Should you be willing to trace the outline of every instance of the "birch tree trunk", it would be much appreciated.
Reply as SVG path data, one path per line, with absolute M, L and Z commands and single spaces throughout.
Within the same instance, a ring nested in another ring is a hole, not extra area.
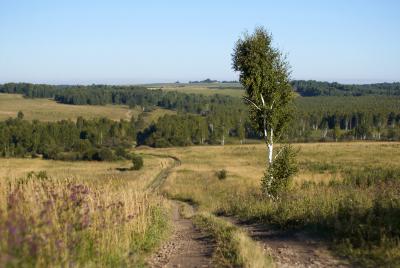
M 270 132 L 270 134 L 268 146 L 268 160 L 270 165 L 272 164 L 273 160 L 273 144 L 274 146 L 273 141 L 273 130 L 271 127 Z

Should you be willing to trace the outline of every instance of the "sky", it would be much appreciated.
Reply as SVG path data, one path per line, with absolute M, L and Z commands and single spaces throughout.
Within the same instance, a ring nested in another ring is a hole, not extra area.
M 231 56 L 235 42 L 246 31 L 252 32 L 256 26 L 264 26 L 273 35 L 274 45 L 286 55 L 291 67 L 291 79 L 308 79 L 349 83 L 366 83 L 400 81 L 400 1 L 374 0 L 297 1 L 293 0 L 271 1 L 235 1 L 207 1 L 149 0 L 145 1 L 99 0 L 0 0 L 0 83 L 11 82 L 23 82 L 62 84 L 128 84 L 200 80 L 208 78 L 220 80 L 237 80 L 237 75 L 232 69 Z

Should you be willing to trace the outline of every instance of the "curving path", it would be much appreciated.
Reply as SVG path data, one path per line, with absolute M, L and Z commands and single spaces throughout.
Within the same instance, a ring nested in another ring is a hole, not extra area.
M 301 232 L 282 232 L 273 230 L 266 225 L 241 222 L 233 217 L 221 217 L 228 221 L 245 230 L 251 238 L 261 243 L 268 254 L 272 256 L 277 267 L 350 267 L 349 263 L 332 255 L 327 246 L 322 240 L 312 238 Z M 211 237 L 207 236 L 195 227 L 190 219 L 186 219 L 181 216 L 179 211 L 180 207 L 179 202 L 170 199 L 172 206 L 172 218 L 174 229 L 171 239 L 164 244 L 148 261 L 149 267 L 213 267 L 212 262 L 212 255 L 215 245 Z M 157 191 L 170 174 L 173 168 L 180 165 L 181 161 L 174 156 L 153 154 L 153 156 L 169 158 L 173 159 L 173 164 L 163 169 L 156 177 L 148 187 L 152 191 Z
M 214 241 L 195 227 L 190 219 L 183 218 L 179 212 L 180 206 L 178 202 L 173 200 L 170 200 L 172 208 L 173 233 L 169 241 L 165 242 L 156 253 L 151 256 L 148 261 L 148 266 L 153 267 L 212 267 L 212 256 L 214 248 Z M 161 171 L 147 188 L 153 192 L 158 190 L 163 183 L 168 177 L 174 167 L 179 166 L 181 163 L 179 159 L 173 156 L 153 155 L 154 156 L 169 158 L 173 159 L 173 164 L 161 170 Z

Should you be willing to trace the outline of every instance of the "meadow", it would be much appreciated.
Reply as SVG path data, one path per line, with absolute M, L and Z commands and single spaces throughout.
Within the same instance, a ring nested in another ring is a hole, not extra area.
M 144 168 L 138 171 L 131 170 L 131 161 L 98 162 L 94 161 L 74 162 L 34 159 L 2 158 L 0 169 L 0 266 L 89 266 L 103 267 L 128 266 L 145 266 L 147 257 L 168 237 L 171 224 L 169 220 L 169 204 L 165 197 L 192 205 L 196 210 L 189 215 L 199 227 L 212 235 L 217 245 L 214 255 L 217 263 L 227 266 L 254 267 L 273 267 L 271 260 L 241 229 L 225 221 L 224 217 L 265 224 L 275 230 L 300 230 L 325 239 L 337 255 L 347 257 L 355 266 L 391 266 L 400 264 L 399 226 L 400 212 L 400 157 L 399 153 L 400 143 L 390 142 L 345 142 L 339 143 L 310 143 L 293 145 L 298 151 L 299 172 L 294 179 L 288 192 L 275 202 L 263 197 L 260 190 L 260 179 L 263 175 L 266 153 L 264 144 L 227 145 L 223 146 L 201 146 L 157 149 L 145 147 L 136 148 L 135 152 L 144 157 Z M 166 156 L 175 156 L 181 164 L 174 167 L 164 181 L 157 181 L 157 191 L 153 192 L 151 187 L 161 170 L 173 165 L 173 159 Z
M 295 144 L 299 150 L 298 160 L 300 171 L 293 181 L 290 191 L 274 202 L 262 197 L 260 190 L 260 179 L 264 171 L 265 149 L 263 145 L 217 146 L 164 149 L 158 149 L 158 151 L 177 156 L 183 163 L 171 175 L 162 188 L 165 194 L 171 198 L 184 201 L 194 205 L 198 208 L 199 213 L 210 213 L 216 215 L 233 216 L 242 220 L 264 223 L 273 228 L 289 230 L 303 230 L 327 239 L 337 254 L 348 258 L 355 264 L 364 266 L 395 265 L 400 263 L 399 226 L 400 197 L 399 188 L 400 166 L 399 143 L 356 142 L 346 143 Z M 227 174 L 226 178 L 219 178 L 217 173 L 224 169 Z
M 175 91 L 190 94 L 197 94 L 210 95 L 217 94 L 226 95 L 234 97 L 239 97 L 243 96 L 244 92 L 238 84 L 228 83 L 196 83 L 192 84 L 186 83 L 175 84 L 172 83 L 168 84 L 155 84 L 143 85 L 150 89 L 160 89 L 160 88 L 164 91 Z
M 107 162 L 74 162 L 52 161 L 37 159 L 2 159 L 0 169 L 0 267 L 56 267 L 60 266 L 95 267 L 112 267 L 141 266 L 145 265 L 145 256 L 150 253 L 168 233 L 168 212 L 165 199 L 148 191 L 148 186 L 161 169 L 167 165 L 169 160 L 145 155 L 145 167 L 138 171 L 130 170 L 131 163 L 127 161 Z
M 131 109 L 127 106 L 117 105 L 107 105 L 103 106 L 85 105 L 74 106 L 65 104 L 58 103 L 53 100 L 45 99 L 33 99 L 25 98 L 21 95 L 17 94 L 0 94 L 0 120 L 5 120 L 11 117 L 16 117 L 18 112 L 23 111 L 25 120 L 56 121 L 67 119 L 74 120 L 80 116 L 88 119 L 93 118 L 106 117 L 113 120 L 118 120 L 122 119 L 129 120 L 133 116 L 137 117 L 141 112 L 140 108 Z
M 176 111 L 160 108 L 156 108 L 150 111 L 146 111 L 142 113 L 143 118 L 145 125 L 146 126 L 151 125 L 149 124 L 153 123 L 157 122 L 159 118 L 165 115 L 170 115 L 177 114 Z

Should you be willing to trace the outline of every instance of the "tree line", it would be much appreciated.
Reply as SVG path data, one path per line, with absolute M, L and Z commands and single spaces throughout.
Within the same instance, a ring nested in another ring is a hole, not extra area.
M 98 105 L 107 104 L 124 104 L 132 107 L 139 106 L 146 110 L 151 110 L 154 106 L 178 111 L 179 115 L 162 117 L 147 129 L 141 116 L 133 123 L 137 125 L 136 131 L 142 131 L 136 136 L 132 135 L 132 142 L 137 138 L 137 143 L 158 147 L 177 146 L 183 146 L 193 144 L 224 144 L 233 140 L 237 142 L 243 142 L 247 139 L 261 139 L 248 117 L 248 109 L 240 98 L 216 94 L 208 96 L 178 92 L 168 92 L 132 86 L 108 86 L 102 85 L 80 86 L 57 86 L 52 92 L 52 87 L 47 85 L 17 84 L 7 84 L 2 87 L 3 92 L 29 94 L 26 96 L 50 96 L 51 91 L 58 102 L 77 105 L 82 104 Z M 310 141 L 359 140 L 400 140 L 400 97 L 394 96 L 315 96 L 311 98 L 299 97 L 295 99 L 292 115 L 293 119 L 289 125 L 286 140 L 304 142 Z
M 315 96 L 360 96 L 373 95 L 400 96 L 400 82 L 390 83 L 360 84 L 342 84 L 335 82 L 330 83 L 312 80 L 295 80 L 291 82 L 291 84 L 296 92 L 297 92 L 302 96 L 310 97 Z
M 31 122 L 23 119 L 23 115 L 20 111 L 17 118 L 11 118 L 0 123 L 0 155 L 4 157 L 37 157 L 41 156 L 46 159 L 67 160 L 91 160 L 106 161 L 122 158 L 131 158 L 126 149 L 131 147 L 135 140 L 136 135 L 135 128 L 135 121 L 133 118 L 129 121 L 122 120 L 118 122 L 105 118 L 87 120 L 80 117 L 74 122 L 68 120 L 64 120 L 56 122 L 42 122 L 35 120 Z
M 160 89 L 156 90 L 151 90 L 144 87 L 134 86 L 115 86 L 101 85 L 79 86 L 54 86 L 37 84 L 19 83 L 9 83 L 0 86 L 0 92 L 6 93 L 21 94 L 27 97 L 34 98 L 54 98 L 57 102 L 74 105 L 94 105 L 117 104 L 128 105 L 131 107 L 139 106 L 146 107 L 156 106 L 168 109 L 190 113 L 204 114 L 210 111 L 212 106 L 219 105 L 240 105 L 242 100 L 229 96 L 217 94 L 211 96 L 207 96 L 199 94 L 189 94 L 178 92 L 167 92 Z

